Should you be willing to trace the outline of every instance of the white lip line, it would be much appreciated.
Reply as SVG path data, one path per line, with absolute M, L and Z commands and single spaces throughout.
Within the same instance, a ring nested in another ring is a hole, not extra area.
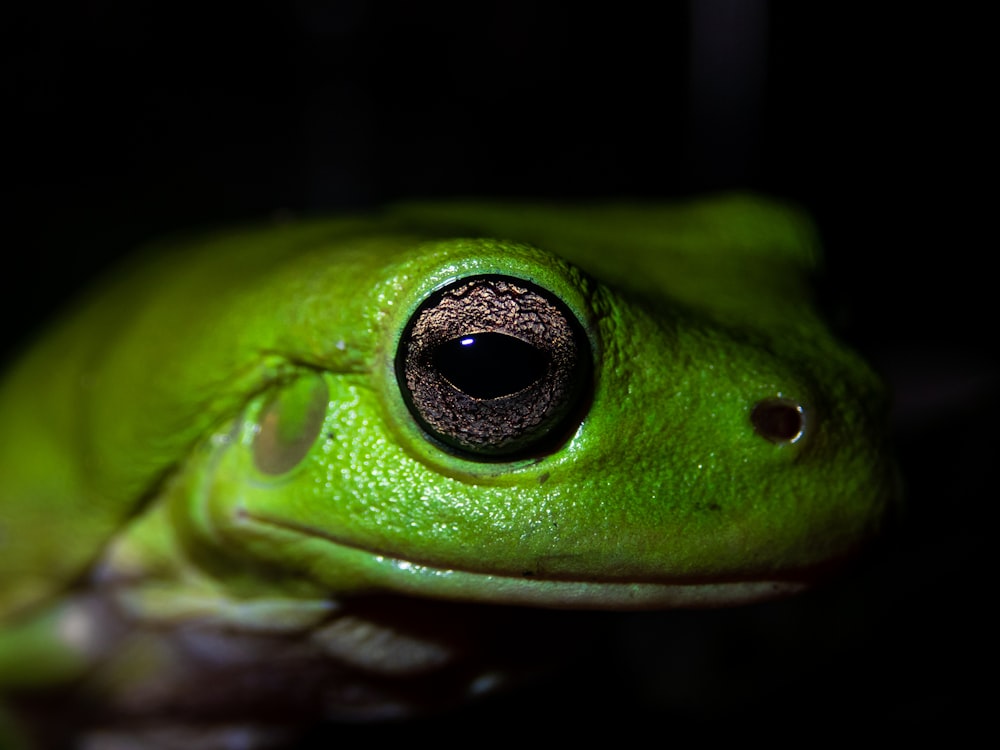
M 477 578 L 499 582 L 507 582 L 512 585 L 582 589 L 676 590 L 681 589 L 700 590 L 754 587 L 776 587 L 792 589 L 806 588 L 806 583 L 793 579 L 751 579 L 654 581 L 631 579 L 607 579 L 603 580 L 556 578 L 440 567 L 436 565 L 400 557 L 391 553 L 357 545 L 306 525 L 266 516 L 241 508 L 240 515 L 243 519 L 310 536 L 347 549 L 370 555 L 381 563 L 400 569 L 407 568 L 416 569 L 436 577 L 456 576 L 466 580 Z
M 380 561 L 398 568 L 406 567 L 441 576 L 446 575 L 479 576 L 485 578 L 524 582 L 544 582 L 556 584 L 584 584 L 597 585 L 601 584 L 630 585 L 685 585 L 684 583 L 666 584 L 632 580 L 608 580 L 601 582 L 590 580 L 562 579 L 523 574 L 519 575 L 481 570 L 471 570 L 449 567 L 442 567 L 436 564 L 400 557 L 394 553 L 355 544 L 309 526 L 252 512 L 244 508 L 240 512 L 241 518 L 321 539 L 335 545 L 370 555 Z

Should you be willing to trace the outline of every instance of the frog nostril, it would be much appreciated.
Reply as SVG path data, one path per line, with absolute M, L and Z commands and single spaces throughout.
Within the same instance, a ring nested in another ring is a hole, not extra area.
M 794 443 L 801 439 L 805 432 L 806 424 L 805 411 L 801 404 L 786 398 L 777 397 L 762 400 L 755 405 L 750 413 L 750 419 L 756 433 L 762 437 L 774 443 Z

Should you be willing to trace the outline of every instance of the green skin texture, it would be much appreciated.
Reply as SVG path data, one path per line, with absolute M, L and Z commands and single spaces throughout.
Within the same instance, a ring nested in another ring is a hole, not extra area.
M 14 366 L 0 387 L 0 626 L 0 686 L 73 679 L 102 651 L 91 640 L 67 637 L 62 604 L 94 582 L 112 582 L 124 607 L 157 622 L 212 621 L 252 630 L 291 631 L 319 620 L 341 598 L 360 593 L 395 592 L 433 598 L 567 608 L 700 607 L 758 600 L 797 591 L 873 537 L 895 498 L 895 474 L 885 448 L 883 388 L 864 363 L 832 338 L 810 302 L 809 280 L 819 260 L 810 223 L 783 204 L 737 194 L 681 205 L 557 207 L 468 203 L 403 205 L 375 217 L 300 222 L 222 233 L 151 252 L 102 286 Z M 480 462 L 448 453 L 423 433 L 406 408 L 393 367 L 399 339 L 412 313 L 431 292 L 458 277 L 490 273 L 521 277 L 555 293 L 577 315 L 590 339 L 594 360 L 593 396 L 565 443 L 549 454 L 506 462 Z M 756 433 L 749 416 L 755 403 L 776 396 L 802 403 L 807 425 L 801 440 L 774 443 Z

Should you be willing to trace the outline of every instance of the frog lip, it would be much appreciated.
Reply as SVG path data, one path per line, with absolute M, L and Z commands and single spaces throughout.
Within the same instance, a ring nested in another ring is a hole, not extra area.
M 436 561 L 405 558 L 393 552 L 364 546 L 310 526 L 242 509 L 239 515 L 241 520 L 324 541 L 335 546 L 363 571 L 371 590 L 395 591 L 403 594 L 436 598 L 552 608 L 583 609 L 622 609 L 701 608 L 736 605 L 790 596 L 809 588 L 809 583 L 802 578 L 781 577 L 657 580 L 650 578 L 634 579 L 573 579 L 567 576 L 547 577 L 526 572 L 497 571 L 466 569 L 443 565 Z
M 396 558 L 376 556 L 376 563 L 406 574 L 406 593 L 437 597 L 552 608 L 601 609 L 703 608 L 750 603 L 793 595 L 807 587 L 804 582 L 775 580 L 703 582 L 660 582 L 596 581 L 542 578 L 438 568 L 416 564 Z

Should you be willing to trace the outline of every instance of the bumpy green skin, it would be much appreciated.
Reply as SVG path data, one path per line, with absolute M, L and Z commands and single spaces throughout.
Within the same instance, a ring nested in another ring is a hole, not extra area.
M 705 606 L 758 599 L 796 590 L 823 568 L 848 556 L 875 533 L 894 497 L 894 474 L 884 446 L 882 389 L 864 363 L 831 338 L 810 303 L 808 280 L 818 262 L 811 227 L 788 208 L 744 195 L 685 205 L 654 207 L 599 206 L 575 208 L 462 204 L 403 205 L 377 218 L 293 223 L 211 236 L 186 246 L 161 248 L 102 287 L 16 366 L 0 389 L 0 624 L 0 685 L 32 681 L 12 654 L 41 639 L 52 667 L 40 681 L 63 679 L 93 659 L 57 626 L 38 625 L 72 592 L 111 580 L 132 613 L 175 623 L 204 617 L 250 629 L 290 630 L 313 622 L 337 598 L 363 592 L 402 592 L 437 598 L 569 607 Z M 456 277 L 487 273 L 521 277 L 557 294 L 580 319 L 593 346 L 595 381 L 591 403 L 568 441 L 552 454 L 517 462 L 483 463 L 451 455 L 426 438 L 405 407 L 393 365 L 399 337 L 411 314 L 430 292 Z M 253 457 L 263 411 L 277 404 L 293 440 L 311 396 L 325 389 L 329 399 L 322 428 L 286 470 L 262 471 Z M 806 409 L 807 433 L 795 443 L 776 444 L 757 435 L 748 415 L 755 403 L 776 395 L 798 401 Z

